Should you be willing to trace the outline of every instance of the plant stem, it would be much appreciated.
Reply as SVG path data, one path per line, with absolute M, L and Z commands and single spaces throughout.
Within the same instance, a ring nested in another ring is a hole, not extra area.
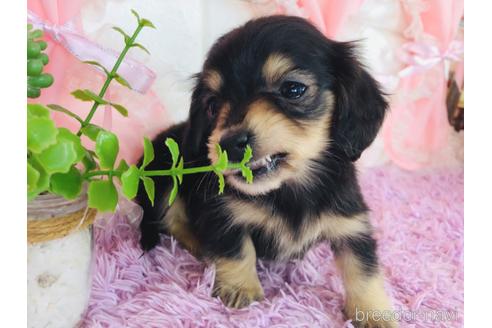
M 145 176 L 166 176 L 182 174 L 194 174 L 198 173 L 211 172 L 215 171 L 215 167 L 212 165 L 208 165 L 210 166 L 195 167 L 189 168 L 184 168 L 180 170 L 177 169 L 161 170 L 144 171 L 142 175 Z M 237 164 L 229 164 L 227 168 L 228 169 L 239 169 L 241 165 Z
M 126 43 L 125 41 L 125 46 L 123 50 L 120 54 L 112 69 L 106 79 L 99 93 L 99 97 L 103 98 L 111 82 L 116 75 L 116 73 L 124 58 L 129 50 L 133 44 L 136 38 L 142 29 L 144 25 L 139 24 L 130 39 Z M 93 117 L 99 105 L 95 100 L 94 103 L 90 111 L 85 119 L 81 124 L 81 127 L 77 133 L 77 136 L 81 136 L 82 132 L 82 128 L 88 125 Z
M 153 176 L 175 176 L 181 174 L 194 174 L 199 173 L 212 172 L 216 170 L 214 165 L 210 165 L 206 166 L 178 169 L 159 170 L 143 171 L 141 175 L 150 177 Z M 117 170 L 99 170 L 86 173 L 83 178 L 87 178 L 97 176 L 105 176 L 103 175 L 112 176 L 116 176 L 120 177 L 123 173 L 123 171 Z M 241 169 L 241 164 L 239 163 L 229 163 L 226 169 Z

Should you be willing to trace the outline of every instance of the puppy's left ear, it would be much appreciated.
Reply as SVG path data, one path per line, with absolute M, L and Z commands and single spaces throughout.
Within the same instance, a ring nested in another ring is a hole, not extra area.
M 362 151 L 368 147 L 374 140 L 382 124 L 388 105 L 378 84 L 363 67 L 356 57 L 354 51 L 354 45 L 350 43 L 335 43 L 331 45 L 331 62 L 334 68 L 333 74 L 336 80 L 334 87 L 336 102 L 332 124 L 332 138 L 340 153 L 351 161 L 357 160 L 361 155 Z

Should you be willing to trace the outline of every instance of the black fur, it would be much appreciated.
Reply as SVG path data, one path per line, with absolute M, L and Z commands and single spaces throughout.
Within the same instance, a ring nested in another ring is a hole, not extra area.
M 203 69 L 214 68 L 221 72 L 224 81 L 220 96 L 232 104 L 228 124 L 239 122 L 245 117 L 247 105 L 257 97 L 267 97 L 279 107 L 284 109 L 284 114 L 294 120 L 301 119 L 305 122 L 314 121 L 322 115 L 319 108 L 322 100 L 319 95 L 307 105 L 305 110 L 301 112 L 278 98 L 262 91 L 261 65 L 269 55 L 275 52 L 288 55 L 298 67 L 314 74 L 319 89 L 334 92 L 335 104 L 331 126 L 326 129 L 332 141 L 317 160 L 316 178 L 304 186 L 285 184 L 281 188 L 260 196 L 245 195 L 227 185 L 224 196 L 217 196 L 217 179 L 213 173 L 208 174 L 186 175 L 180 190 L 191 226 L 202 246 L 205 256 L 236 256 L 239 252 L 243 238 L 247 233 L 251 235 L 259 257 L 275 258 L 277 251 L 271 236 L 264 233 L 261 228 L 249 229 L 237 227 L 229 228 L 230 214 L 224 207 L 224 202 L 233 197 L 259 204 L 274 213 L 281 215 L 295 233 L 304 221 L 326 212 L 351 218 L 368 210 L 361 195 L 353 162 L 373 140 L 382 122 L 387 105 L 376 83 L 356 59 L 353 44 L 330 41 L 304 19 L 284 16 L 273 16 L 252 21 L 220 38 L 211 49 Z M 206 143 L 215 123 L 207 117 L 207 104 L 211 96 L 199 73 L 192 97 L 189 120 L 162 133 L 153 141 L 156 152 L 156 159 L 149 165 L 149 169 L 164 169 L 172 162 L 164 145 L 166 137 L 173 137 L 181 146 L 187 166 L 209 165 Z M 141 225 L 143 249 L 148 250 L 155 246 L 159 241 L 156 223 L 160 220 L 167 201 L 166 190 L 172 186 L 168 178 L 159 178 L 156 182 L 156 205 L 151 207 L 142 186 L 137 198 L 144 209 L 144 215 Z M 348 240 L 347 244 L 370 268 L 375 262 L 375 245 L 372 239 Z

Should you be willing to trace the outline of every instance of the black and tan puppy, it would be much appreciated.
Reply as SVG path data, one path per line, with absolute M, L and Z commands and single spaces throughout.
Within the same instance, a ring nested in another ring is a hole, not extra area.
M 188 166 L 207 165 L 216 160 L 215 143 L 227 151 L 230 161 L 241 161 L 246 145 L 252 146 L 254 156 L 250 165 L 253 170 L 254 182 L 248 185 L 239 172 L 228 172 L 225 194 L 218 196 L 216 176 L 212 173 L 185 176 L 178 200 L 167 209 L 167 196 L 172 183 L 165 178 L 156 181 L 156 205 L 151 207 L 143 189 L 139 191 L 138 201 L 145 208 L 141 227 L 141 244 L 144 250 L 152 249 L 159 241 L 159 233 L 163 231 L 171 234 L 192 252 L 216 264 L 216 278 L 214 292 L 229 307 L 243 307 L 264 297 L 256 269 L 256 258 L 284 260 L 302 256 L 313 244 L 322 241 L 331 242 L 346 289 L 346 316 L 355 319 L 355 311 L 390 310 L 390 304 L 384 290 L 366 205 L 361 195 L 353 162 L 374 139 L 382 123 L 387 106 L 376 83 L 356 59 L 352 44 L 330 41 L 304 19 L 283 16 L 272 16 L 251 21 L 220 38 L 210 51 L 193 91 L 189 120 L 164 132 L 153 141 L 158 154 L 148 168 L 161 169 L 169 166 L 171 159 L 164 146 L 164 140 L 170 136 L 179 143 Z M 395 323 L 366 319 L 358 324 L 370 327 L 396 327 Z

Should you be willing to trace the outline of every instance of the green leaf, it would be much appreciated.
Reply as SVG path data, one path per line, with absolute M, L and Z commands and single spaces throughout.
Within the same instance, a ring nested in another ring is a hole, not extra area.
M 39 104 L 28 104 L 27 107 L 27 112 L 28 116 L 50 118 L 50 113 L 48 109 L 43 106 Z
M 253 156 L 252 148 L 248 145 L 247 145 L 244 153 L 243 158 L 241 162 L 243 165 L 250 161 Z
M 127 80 L 122 77 L 121 75 L 117 74 L 115 74 L 114 77 L 115 80 L 122 85 L 130 89 L 131 89 L 131 87 Z
M 110 74 L 110 72 L 101 64 L 96 61 L 83 61 L 83 63 L 89 64 L 97 67 L 104 71 L 104 72 L 108 77 Z
M 177 166 L 177 169 L 180 171 L 182 171 L 184 166 L 184 160 L 182 156 L 181 155 L 179 162 Z M 180 173 L 176 175 L 178 179 L 180 185 L 181 184 L 182 184 L 183 179 L 183 175 L 184 174 Z
M 96 141 L 98 134 L 102 131 L 104 131 L 104 129 L 96 125 L 92 124 L 89 124 L 87 125 L 81 129 L 82 134 L 83 134 L 90 138 L 91 140 Z
M 133 47 L 137 47 L 139 48 L 145 52 L 150 55 L 150 52 L 142 45 L 138 43 L 134 43 L 130 46 Z
M 74 97 L 80 100 L 85 101 L 94 101 L 99 104 L 107 104 L 108 102 L 90 90 L 86 89 L 82 90 L 83 89 L 77 89 L 71 93 Z
M 38 176 L 37 184 L 32 187 L 34 188 L 30 190 L 29 189 L 27 194 L 28 200 L 32 200 L 33 199 L 39 194 L 47 190 L 49 186 L 50 175 L 46 173 L 44 169 L 39 163 L 36 157 L 37 156 L 32 156 L 32 157 L 28 159 L 28 164 L 39 173 L 39 178 Z
M 45 41 L 41 40 L 38 42 L 42 51 L 46 49 L 47 47 L 47 43 Z
M 100 168 L 107 169 L 112 169 L 119 151 L 119 144 L 118 139 L 116 135 L 110 132 L 103 130 L 98 135 L 96 141 L 95 152 L 99 160 Z
M 222 174 L 217 174 L 219 183 L 219 188 L 218 195 L 223 194 L 225 186 L 225 184 L 224 175 Z
M 113 31 L 114 30 L 118 32 L 123 35 L 125 43 L 125 44 L 129 44 L 128 43 L 130 40 L 131 39 L 129 35 L 120 28 L 118 27 L 113 27 Z
M 131 9 L 132 14 L 137 18 L 137 22 L 141 23 L 140 22 L 140 17 L 137 12 L 133 9 Z
M 39 59 L 29 59 L 27 62 L 27 75 L 30 76 L 38 76 L 41 74 L 44 67 L 44 66 L 41 60 Z
M 168 201 L 168 205 L 171 206 L 175 200 L 177 196 L 178 190 L 178 184 L 177 180 L 175 176 L 172 176 L 173 182 L 173 187 L 170 193 Z
M 30 32 L 30 37 L 33 39 L 37 39 L 42 37 L 43 35 L 43 31 L 42 31 L 38 29 L 37 30 L 33 30 L 35 31 Z
M 253 175 L 252 170 L 248 167 L 245 166 L 241 168 L 242 174 L 242 175 L 246 180 L 247 183 L 251 184 L 253 181 Z
M 177 163 L 179 155 L 179 147 L 175 140 L 171 138 L 167 138 L 165 142 L 166 145 L 170 152 L 172 157 L 173 165 L 171 166 L 175 167 Z
M 73 165 L 67 173 L 56 173 L 51 176 L 51 182 L 50 191 L 63 197 L 67 199 L 74 199 L 78 197 L 82 189 L 83 178 L 78 169 Z
M 91 154 L 87 151 L 86 151 L 83 160 L 82 158 L 82 162 L 85 168 L 85 172 L 92 170 L 96 167 L 96 163 L 94 159 Z
M 40 175 L 40 172 L 37 170 L 28 162 L 27 165 L 27 188 L 28 192 L 32 192 L 36 190 Z
M 34 87 L 28 85 L 27 88 L 27 97 L 30 98 L 38 98 L 40 96 L 41 92 L 40 93 L 40 88 Z
M 214 165 L 215 169 L 220 170 L 218 171 L 223 171 L 227 168 L 228 164 L 228 157 L 226 152 L 222 150 L 219 144 L 216 144 L 216 150 L 218 157 L 218 159 Z
M 41 48 L 39 44 L 38 43 L 31 40 L 30 39 L 27 43 L 27 58 L 30 59 L 38 58 L 40 54 L 41 50 Z
M 28 86 L 33 87 L 42 88 L 46 88 L 52 85 L 54 81 L 54 77 L 50 74 L 44 73 L 46 74 L 41 74 L 38 76 L 28 77 Z
M 245 164 L 250 161 L 253 156 L 252 150 L 250 146 L 248 145 L 247 145 L 243 158 L 240 164 L 241 165 L 241 169 L 242 175 L 246 180 L 247 183 L 253 183 L 253 175 L 252 170 Z
M 59 105 L 55 104 L 48 104 L 47 107 L 55 111 L 61 112 L 75 119 L 80 123 L 84 122 L 83 121 L 83 119 L 74 113 L 67 109 Z
M 50 118 L 33 116 L 28 116 L 27 123 L 27 144 L 28 150 L 34 153 L 40 153 L 47 148 L 52 145 L 56 143 L 56 138 L 58 134 L 58 130 L 55 126 L 54 122 Z
M 155 190 L 155 186 L 154 182 L 151 178 L 147 177 L 141 177 L 142 181 L 143 181 L 145 190 L 150 201 L 152 206 L 154 206 Z
M 145 137 L 144 140 L 144 154 L 143 163 L 141 167 L 140 168 L 141 170 L 145 168 L 148 164 L 154 160 L 154 151 L 152 143 L 149 139 Z
M 44 150 L 37 156 L 39 162 L 48 174 L 61 173 L 66 173 L 70 168 L 76 161 L 78 156 L 74 143 L 72 141 L 65 138 L 57 138 L 57 142 Z
M 127 117 L 128 115 L 128 110 L 123 106 L 119 104 L 114 103 L 110 103 L 110 105 L 118 111 L 122 116 Z
M 82 146 L 80 138 L 69 130 L 65 128 L 58 128 L 59 132 L 57 138 L 59 140 L 63 139 L 69 141 L 73 142 L 74 146 L 74 149 L 76 153 L 76 157 L 75 162 L 78 162 L 82 160 L 86 152 L 84 147 Z
M 142 18 L 139 23 L 140 25 L 152 28 L 156 29 L 155 28 L 155 27 L 153 23 L 149 20 L 144 18 Z
M 102 212 L 114 211 L 117 205 L 118 201 L 118 194 L 116 188 L 111 180 L 94 180 L 89 183 L 88 192 L 88 205 L 90 208 L 94 208 Z
M 132 165 L 128 170 L 123 173 L 121 177 L 122 187 L 122 191 L 123 195 L 129 199 L 133 199 L 136 195 L 138 191 L 139 180 L 140 176 L 140 172 L 138 168 L 134 165 Z
M 118 171 L 122 171 L 122 172 L 127 170 L 129 169 L 129 165 L 127 163 L 124 159 L 122 159 L 119 164 L 117 168 Z

